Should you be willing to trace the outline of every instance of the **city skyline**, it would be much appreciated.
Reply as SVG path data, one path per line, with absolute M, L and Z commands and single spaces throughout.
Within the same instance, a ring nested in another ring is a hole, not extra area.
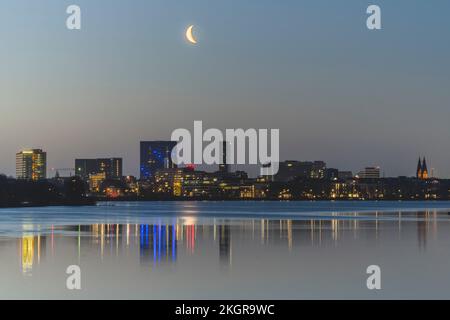
M 15 172 L 13 154 L 28 147 L 44 148 L 49 154 L 48 166 L 58 168 L 72 166 L 73 159 L 89 155 L 97 159 L 108 155 L 124 158 L 124 172 L 139 177 L 139 140 L 168 140 L 173 129 L 191 127 L 194 120 L 201 120 L 210 128 L 280 128 L 280 159 L 325 159 L 330 166 L 356 172 L 366 166 L 380 165 L 387 176 L 414 175 L 415 166 L 406 165 L 419 156 L 427 156 L 429 168 L 436 168 L 438 177 L 450 178 L 449 131 L 447 121 L 450 117 L 449 66 L 450 45 L 440 35 L 450 27 L 446 14 L 450 8 L 449 2 L 400 1 L 394 4 L 385 0 L 375 1 L 383 9 L 383 29 L 375 32 L 367 30 L 365 23 L 368 1 L 348 1 L 344 4 L 330 1 L 288 1 L 281 3 L 267 0 L 255 2 L 218 1 L 213 4 L 204 0 L 181 3 L 135 0 L 132 6 L 115 0 L 108 2 L 108 6 L 84 0 L 76 1 L 83 11 L 83 27 L 79 32 L 65 29 L 66 4 L 53 0 L 34 2 L 20 0 L 0 4 L 0 37 L 5 48 L 0 54 L 0 60 L 8 62 L 0 77 L 3 92 L 0 96 L 0 110 L 3 121 L 0 131 L 0 172 L 11 175 Z M 184 38 L 185 28 L 193 23 L 196 27 L 197 46 L 188 45 Z
M 97 174 L 100 172 L 106 173 L 104 179 L 110 178 L 117 179 L 127 176 L 131 176 L 146 180 L 154 176 L 157 170 L 164 168 L 176 168 L 169 155 L 172 149 L 176 146 L 176 142 L 172 141 L 140 141 L 140 152 L 139 175 L 133 175 L 122 171 L 125 157 L 106 156 L 98 158 L 92 156 L 73 159 L 74 166 L 63 168 L 50 167 L 47 163 L 47 152 L 42 149 L 33 148 L 23 149 L 16 153 L 16 174 L 11 176 L 36 180 L 32 175 L 31 162 L 27 174 L 21 173 L 23 165 L 19 163 L 19 155 L 30 155 L 44 153 L 43 163 L 40 163 L 38 168 L 39 178 L 50 178 L 56 175 L 60 175 L 62 171 L 67 171 L 71 175 L 77 175 L 87 179 L 90 173 Z M 300 159 L 280 159 L 280 164 L 285 163 L 302 163 L 309 162 L 314 164 L 319 163 L 325 168 L 337 170 L 343 173 L 351 172 L 354 177 L 377 177 L 381 178 L 386 177 L 416 177 L 421 179 L 434 178 L 445 178 L 436 175 L 437 170 L 431 167 L 429 174 L 427 164 L 427 158 L 423 156 L 423 168 L 422 165 L 422 157 L 419 157 L 419 163 L 414 174 L 406 175 L 386 176 L 385 169 L 377 165 L 361 165 L 358 170 L 346 170 L 346 168 L 337 168 L 329 166 L 327 162 L 322 160 Z M 248 165 L 244 166 L 231 165 L 226 163 L 226 152 L 221 155 L 223 163 L 216 165 L 196 165 L 190 164 L 186 167 L 198 170 L 205 170 L 209 172 L 227 172 L 238 171 L 244 167 L 261 167 Z M 245 171 L 252 177 L 256 178 L 259 175 L 251 175 L 258 170 Z M 45 173 L 40 169 L 41 165 L 44 169 Z

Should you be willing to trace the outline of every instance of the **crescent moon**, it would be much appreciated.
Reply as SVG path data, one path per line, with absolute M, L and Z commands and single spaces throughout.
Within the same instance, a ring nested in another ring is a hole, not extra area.
M 186 32 L 186 37 L 189 42 L 193 44 L 197 44 L 197 40 L 195 38 L 193 34 L 193 29 L 194 25 L 190 25 L 192 26 L 189 26 Z

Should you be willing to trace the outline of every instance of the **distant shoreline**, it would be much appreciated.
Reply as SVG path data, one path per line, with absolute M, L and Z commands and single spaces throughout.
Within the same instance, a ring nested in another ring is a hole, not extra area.
M 24 203 L 10 203 L 4 204 L 0 203 L 0 209 L 13 208 L 23 208 L 44 207 L 65 206 L 95 206 L 98 202 L 92 199 L 88 199 L 84 201 L 72 201 L 50 202 L 45 202 L 35 203 L 30 202 Z
M 306 199 L 281 200 L 277 199 L 203 199 L 187 198 L 173 199 L 175 198 L 167 199 L 162 198 L 160 199 L 104 199 L 106 198 L 99 199 L 93 198 L 85 201 L 69 202 L 41 203 L 24 203 L 4 204 L 0 204 L 0 209 L 15 208 L 31 208 L 65 206 L 72 207 L 91 206 L 95 206 L 99 203 L 114 202 L 243 202 L 241 203 L 250 202 L 346 202 L 392 202 L 426 202 L 430 203 L 437 202 L 450 202 L 450 199 L 430 199 L 426 200 L 420 199 L 371 199 L 367 200 L 355 199 L 316 199 L 312 200 Z

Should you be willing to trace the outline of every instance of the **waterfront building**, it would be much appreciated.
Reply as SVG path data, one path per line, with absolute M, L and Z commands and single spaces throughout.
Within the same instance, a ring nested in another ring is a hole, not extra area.
M 89 177 L 88 181 L 89 183 L 89 188 L 91 192 L 97 193 L 100 191 L 100 187 L 102 183 L 102 182 L 106 180 L 106 174 L 105 172 L 101 172 L 101 173 L 90 174 Z
M 153 178 L 154 179 L 153 192 L 159 194 L 164 194 L 177 197 L 182 195 L 182 186 L 185 176 L 186 171 L 191 171 L 190 169 L 180 168 L 166 168 L 164 169 L 157 170 Z
M 332 168 L 328 168 L 325 170 L 325 174 L 324 178 L 328 180 L 335 180 L 339 179 L 339 170 L 337 169 Z
M 350 171 L 339 171 L 338 174 L 338 179 L 343 180 L 352 179 L 353 177 L 353 173 Z
M 366 168 L 358 173 L 358 177 L 364 179 L 376 179 L 380 178 L 380 167 L 366 167 Z
M 139 192 L 139 187 L 138 182 L 136 177 L 132 176 L 127 176 L 123 178 L 123 180 L 129 193 L 137 195 Z
M 37 180 L 46 179 L 47 161 L 46 153 L 40 149 L 33 149 L 29 150 L 23 150 L 16 154 L 16 175 L 18 179 Z
M 190 168 L 165 168 L 163 169 L 157 170 L 153 178 L 152 188 L 154 193 L 162 195 L 181 197 L 211 197 L 218 196 L 218 191 L 219 187 L 217 183 L 220 179 L 212 174 L 202 171 L 196 171 Z
M 81 177 L 82 179 L 87 180 L 90 175 L 96 175 L 104 173 L 106 179 L 121 179 L 123 170 L 123 162 L 122 158 L 98 158 L 96 159 L 75 159 L 75 167 L 76 175 Z
M 178 144 L 174 141 L 140 141 L 140 178 L 146 180 L 153 178 L 158 170 L 165 169 L 176 168 L 176 165 L 172 161 L 171 155 L 173 148 Z
M 202 171 L 196 171 L 191 168 L 169 168 L 158 170 L 155 174 L 151 187 L 154 194 L 170 197 L 199 198 L 216 199 L 248 199 L 263 198 L 265 195 L 266 184 L 258 183 L 256 179 L 249 179 L 247 173 L 240 171 L 225 174 L 220 171 L 214 173 Z
M 312 164 L 310 175 L 309 175 L 311 179 L 324 179 L 327 167 L 326 169 L 326 163 L 322 161 L 314 161 Z
M 297 178 L 323 179 L 325 176 L 326 167 L 326 163 L 322 161 L 316 161 L 312 162 L 308 161 L 285 161 L 279 163 L 279 169 L 278 173 L 274 177 L 274 181 L 281 182 L 285 182 L 293 180 Z

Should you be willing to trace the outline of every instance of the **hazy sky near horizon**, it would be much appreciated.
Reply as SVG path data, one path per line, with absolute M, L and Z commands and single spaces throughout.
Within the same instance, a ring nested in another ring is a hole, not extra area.
M 282 0 L 182 0 L 70 0 L 2 0 L 0 4 L 0 115 L 0 172 L 13 175 L 15 171 L 15 153 L 22 148 L 43 148 L 48 152 L 48 167 L 73 167 L 75 158 L 123 156 L 125 174 L 139 174 L 139 140 L 169 140 L 172 131 L 177 128 L 192 129 L 194 120 L 202 120 L 205 128 L 280 128 L 281 159 L 324 160 L 331 167 L 356 171 L 366 166 L 380 165 L 386 175 L 413 175 L 419 154 L 427 156 L 429 164 L 441 176 L 450 178 L 450 2 L 446 0 L 370 0 Z M 66 7 L 75 3 L 82 8 L 82 31 L 70 31 L 65 28 Z M 369 31 L 366 27 L 366 9 L 369 4 L 379 4 L 382 10 L 382 31 Z M 192 23 L 199 42 L 195 47 L 184 40 L 184 30 Z

